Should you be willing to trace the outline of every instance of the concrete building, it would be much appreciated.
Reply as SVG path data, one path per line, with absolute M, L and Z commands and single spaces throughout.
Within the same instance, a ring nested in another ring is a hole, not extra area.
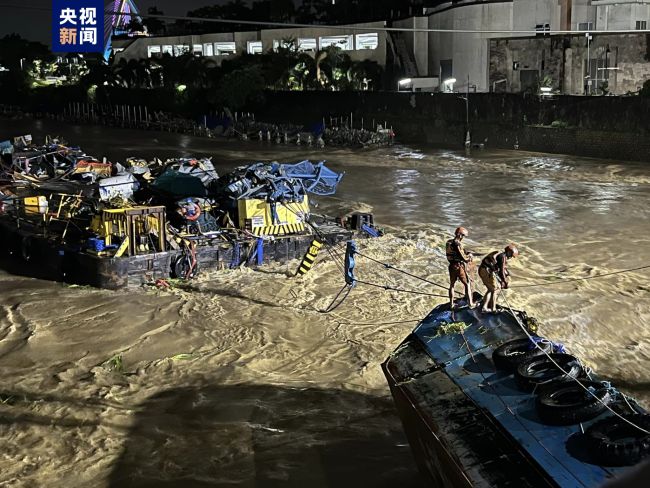
M 590 41 L 583 35 L 560 35 L 542 38 L 494 39 L 490 41 L 490 69 L 489 78 L 493 91 L 502 92 L 520 92 L 539 93 L 541 85 L 550 88 L 552 92 L 572 95 L 595 94 L 615 94 L 620 95 L 637 92 L 646 80 L 650 80 L 650 44 L 647 35 L 621 34 L 605 34 L 593 35 Z
M 306 28 L 266 29 L 257 31 L 179 36 L 149 37 L 114 40 L 115 61 L 188 53 L 209 58 L 217 65 L 229 57 L 244 53 L 257 54 L 276 48 L 289 39 L 295 39 L 299 50 L 312 53 L 333 44 L 347 51 L 353 60 L 372 60 L 389 69 L 398 78 L 438 78 L 436 85 L 447 91 L 503 91 L 514 92 L 538 89 L 541 82 L 549 83 L 554 90 L 569 94 L 585 94 L 602 92 L 604 87 L 611 93 L 619 94 L 637 90 L 650 75 L 648 65 L 650 57 L 646 35 L 592 33 L 587 40 L 583 31 L 647 30 L 650 23 L 650 0 L 453 0 L 446 2 L 431 0 L 422 15 L 392 22 L 391 27 L 407 29 L 403 32 L 383 31 L 386 22 L 349 25 L 340 30 L 317 26 Z M 457 32 L 432 32 L 426 30 L 453 30 Z
M 553 31 L 581 31 L 646 30 L 650 21 L 650 0 L 461 0 L 437 5 L 427 10 L 428 26 L 432 29 L 479 30 L 500 32 L 475 34 L 461 33 L 428 33 L 429 75 L 438 74 L 442 80 L 450 78 L 457 80 L 455 88 L 464 91 L 469 78 L 470 89 L 478 91 L 518 91 L 526 88 L 550 75 L 553 79 L 553 87 L 565 93 L 582 94 L 587 92 L 579 78 L 588 75 L 591 68 L 592 87 L 596 90 L 596 79 L 603 81 L 603 57 L 607 50 L 607 44 L 618 48 L 620 71 L 611 69 L 607 75 L 610 93 L 623 93 L 634 90 L 650 77 L 648 70 L 649 58 L 640 47 L 646 44 L 645 34 L 616 37 L 608 34 L 606 39 L 599 40 L 600 34 L 591 34 L 590 44 L 595 43 L 601 51 L 588 54 L 597 61 L 587 61 L 586 37 L 582 34 L 582 43 L 577 36 L 564 37 L 551 43 L 544 32 Z M 566 41 L 570 45 L 563 53 L 562 69 L 556 60 L 547 60 L 543 56 L 549 56 L 551 46 L 565 45 Z M 511 57 L 510 71 L 491 55 L 505 59 Z M 556 74 L 549 73 L 549 66 L 555 66 Z M 521 42 L 512 43 L 511 38 L 523 38 Z M 510 45 L 510 55 L 502 52 Z
M 387 59 L 387 47 L 386 32 L 382 30 L 373 31 L 373 28 L 385 28 L 385 21 L 350 25 L 343 29 L 335 29 L 323 27 L 303 28 L 272 29 L 244 32 L 203 34 L 197 35 L 142 37 L 125 39 L 114 39 L 113 46 L 115 53 L 115 61 L 156 57 L 166 54 L 176 56 L 186 53 L 208 58 L 218 65 L 225 59 L 245 53 L 259 54 L 283 45 L 290 39 L 295 40 L 298 50 L 314 55 L 319 50 L 335 44 L 348 53 L 353 61 L 370 60 L 375 61 L 384 67 Z

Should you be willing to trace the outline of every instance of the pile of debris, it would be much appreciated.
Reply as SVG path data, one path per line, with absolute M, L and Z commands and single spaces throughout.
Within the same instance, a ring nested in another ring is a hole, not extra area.
M 310 214 L 308 194 L 332 195 L 343 175 L 331 171 L 320 162 L 303 161 L 297 164 L 255 163 L 220 176 L 210 158 L 177 158 L 169 160 L 128 158 L 122 164 L 94 158 L 56 138 L 48 138 L 43 145 L 35 145 L 30 136 L 23 136 L 0 144 L 2 159 L 0 171 L 0 218 L 13 221 L 15 225 L 100 256 L 116 257 L 161 252 L 186 246 L 190 248 L 215 239 L 232 242 L 242 239 L 305 233 Z M 192 272 L 191 266 L 183 272 L 189 276 Z
M 384 129 L 380 128 L 376 131 L 372 131 L 364 129 L 356 129 L 344 127 L 325 128 L 323 137 L 327 144 L 335 146 L 358 147 L 381 146 L 394 144 L 395 134 L 392 129 Z

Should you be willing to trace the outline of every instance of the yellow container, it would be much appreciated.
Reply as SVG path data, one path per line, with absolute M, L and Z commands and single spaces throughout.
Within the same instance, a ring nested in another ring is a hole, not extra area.
M 256 235 L 282 235 L 303 232 L 305 229 L 305 221 L 306 217 L 309 213 L 309 203 L 307 195 L 305 195 L 302 202 L 275 203 L 275 210 L 276 218 L 273 217 L 272 204 L 265 200 L 257 199 L 243 199 L 238 201 L 239 227 L 248 231 Z
M 148 245 L 145 249 L 139 242 L 139 236 L 145 236 L 148 243 L 152 234 L 158 236 L 158 249 L 165 250 L 165 207 L 161 206 L 153 207 L 138 206 L 134 207 L 103 210 L 100 216 L 95 217 L 91 224 L 92 230 L 105 240 L 106 245 L 117 244 L 126 244 L 120 247 L 116 256 L 120 255 L 125 252 L 129 255 L 149 252 Z
M 46 214 L 48 210 L 48 199 L 44 196 L 36 196 L 34 197 L 28 197 L 24 198 L 24 206 L 26 214 Z

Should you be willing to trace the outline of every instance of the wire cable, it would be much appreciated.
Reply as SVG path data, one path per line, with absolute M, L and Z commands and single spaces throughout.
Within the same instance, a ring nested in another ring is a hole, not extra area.
M 430 284 L 446 290 L 449 288 L 439 283 L 434 282 L 420 276 L 411 273 L 396 267 L 388 263 L 384 263 L 379 261 L 364 254 L 357 251 L 357 254 L 371 261 L 381 265 L 388 269 L 391 269 Z
M 448 296 L 444 295 L 430 293 L 393 287 L 388 285 L 383 285 L 375 283 L 368 282 L 361 280 L 356 280 L 357 283 L 362 284 L 369 286 L 383 289 L 388 291 L 392 291 L 411 294 L 426 296 L 435 297 L 448 298 Z
M 314 233 L 318 236 L 325 247 L 326 251 L 334 262 L 337 267 L 342 274 L 345 275 L 345 270 L 343 258 L 337 254 L 335 248 L 327 242 L 326 238 L 315 225 L 309 222 L 301 216 L 286 203 L 284 202 L 280 202 L 288 211 L 292 213 L 297 217 L 303 218 L 304 223 L 310 227 Z
M 519 285 L 514 285 L 509 288 L 527 288 L 545 286 L 551 286 L 573 282 L 590 280 L 604 277 L 628 273 L 630 272 L 642 270 L 650 268 L 650 264 L 638 267 L 632 268 L 611 272 L 606 273 L 602 273 L 591 276 L 577 278 L 573 278 L 547 283 L 538 283 Z
M 321 311 L 321 313 L 329 313 L 337 309 L 345 300 L 349 295 L 353 288 L 354 287 L 346 283 L 341 289 L 326 309 Z M 340 296 L 347 287 L 347 292 L 339 302 L 335 304 L 336 301 Z

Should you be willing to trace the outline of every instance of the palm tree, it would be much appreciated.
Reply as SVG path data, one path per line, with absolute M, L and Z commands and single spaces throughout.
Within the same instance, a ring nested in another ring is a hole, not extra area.
M 291 90 L 303 90 L 316 87 L 316 62 L 308 53 L 300 53 L 296 60 L 296 64 L 289 70 L 288 77 L 288 84 L 287 88 Z
M 316 78 L 322 88 L 339 89 L 344 88 L 347 83 L 346 73 L 350 66 L 351 62 L 349 55 L 340 48 L 336 46 L 332 45 L 318 52 L 316 56 Z
M 128 88 L 133 86 L 135 82 L 136 76 L 135 71 L 123 57 L 118 63 L 113 65 L 112 69 L 116 85 Z
M 383 73 L 383 69 L 377 62 L 369 60 L 362 60 L 364 61 L 352 62 L 348 70 L 347 75 L 348 80 L 352 89 L 357 90 L 378 89 L 381 84 L 381 80 Z

